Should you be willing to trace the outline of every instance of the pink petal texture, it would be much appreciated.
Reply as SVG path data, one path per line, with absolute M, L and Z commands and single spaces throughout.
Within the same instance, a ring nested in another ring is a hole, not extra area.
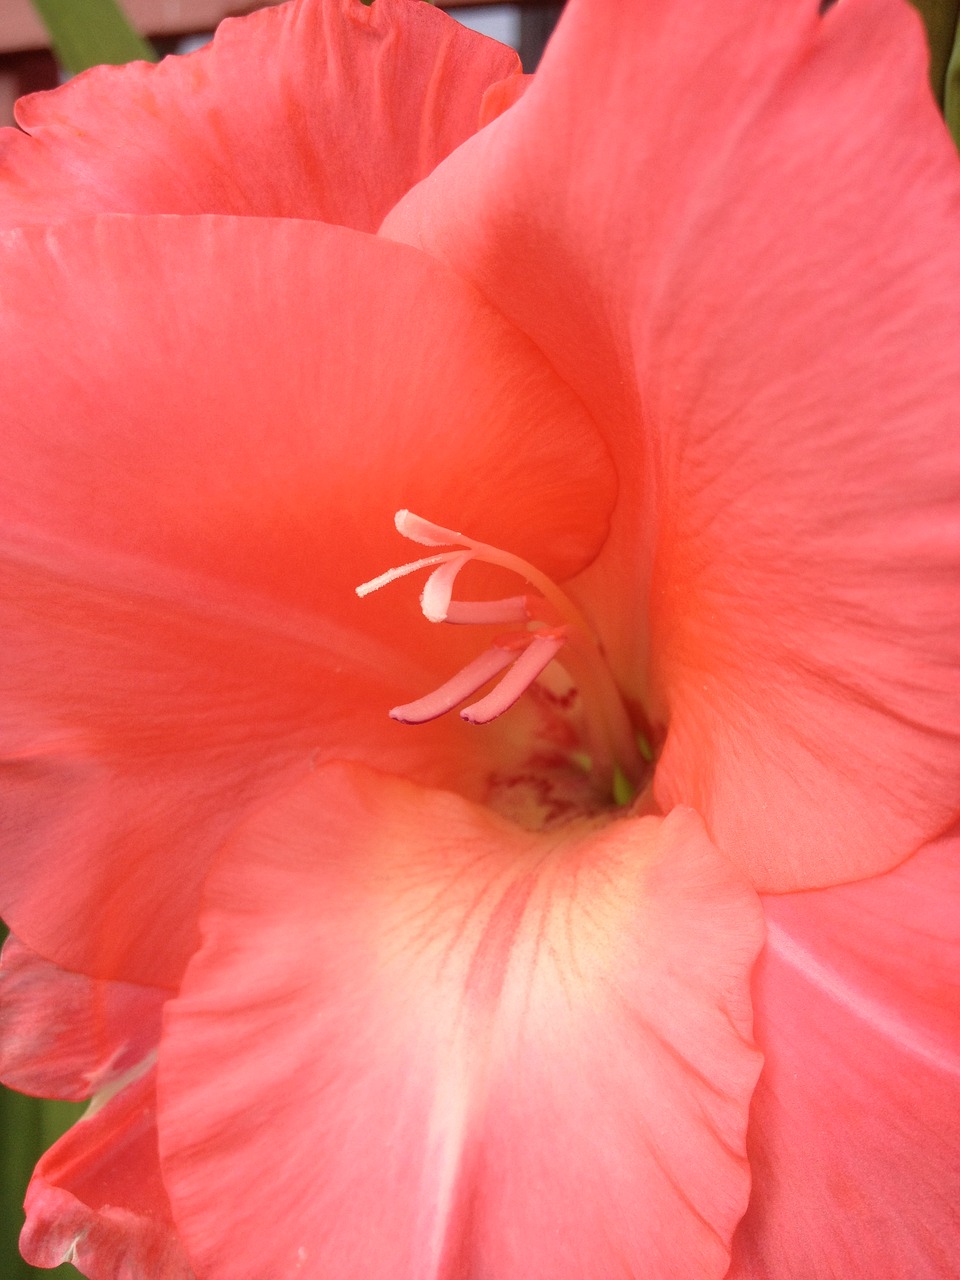
M 300 0 L 222 24 L 211 48 L 160 63 L 94 68 L 58 90 L 20 100 L 17 121 L 29 137 L 12 129 L 0 132 L 0 225 L 58 221 L 88 213 L 221 213 L 317 219 L 372 231 L 402 194 L 478 128 L 485 89 L 520 69 L 515 52 L 472 32 L 418 0 L 379 0 L 369 7 L 356 0 Z
M 388 721 L 387 710 L 440 683 L 483 648 L 468 628 L 432 626 L 420 616 L 416 588 L 402 583 L 359 601 L 353 588 L 407 553 L 393 526 L 394 511 L 429 494 L 431 515 L 514 549 L 559 575 L 588 562 L 602 542 L 616 481 L 593 424 L 535 349 L 443 268 L 414 251 L 349 230 L 293 220 L 111 217 L 52 229 L 29 228 L 7 235 L 0 319 L 5 467 L 0 478 L 0 611 L 5 639 L 0 671 L 7 845 L 0 860 L 0 908 L 20 938 L 55 962 L 96 976 L 175 986 L 195 942 L 198 893 L 210 855 L 245 809 L 326 755 L 354 756 L 399 773 L 481 794 L 496 738 L 450 721 L 415 732 Z
M 761 1060 L 750 1038 L 749 972 L 763 935 L 758 902 L 743 880 L 711 847 L 694 813 L 578 824 L 552 833 L 528 833 L 463 800 L 353 766 L 330 765 L 258 815 L 227 849 L 208 883 L 202 945 L 169 1012 L 160 1063 L 160 1143 L 164 1175 L 184 1245 L 203 1280 L 256 1280 L 300 1274 L 349 1280 L 378 1277 L 598 1280 L 639 1275 L 655 1280 L 725 1275 L 730 1236 L 746 1204 L 749 1177 L 743 1148 L 748 1104 Z
M 155 1062 L 162 1006 L 170 993 L 151 988 L 93 980 L 55 967 L 11 935 L 0 957 L 0 1076 L 4 1083 L 26 1092 L 75 1100 L 94 1097 L 90 1110 L 40 1160 L 27 1192 L 21 1247 L 25 1259 L 37 1267 L 52 1267 L 69 1260 L 90 1280 L 187 1280 L 193 1276 L 176 1236 L 158 1164 L 155 1092 Z
M 489 86 L 484 95 L 481 105 L 480 122 L 483 127 L 521 99 L 534 80 L 532 75 L 512 75 Z
M 960 838 L 957 834 L 929 846 L 893 872 L 861 884 L 764 900 L 769 936 L 754 984 L 757 1035 L 767 1055 L 753 1104 L 748 1145 L 755 1179 L 751 1205 L 737 1235 L 730 1280 L 778 1280 L 796 1277 L 841 1280 L 862 1276 L 875 1280 L 954 1280 L 960 1269 Z
M 87 1114 L 41 1158 L 27 1192 L 25 1203 L 27 1222 L 20 1239 L 21 1252 L 28 1262 L 37 1267 L 54 1267 L 67 1260 L 91 1280 L 193 1280 L 193 1274 L 176 1234 L 157 1163 L 155 1067 Z
M 169 991 L 120 983 L 93 981 L 85 976 L 64 971 L 38 955 L 13 936 L 9 936 L 0 955 L 0 1079 L 6 1086 L 38 1096 L 78 1101 L 115 1086 L 156 1050 L 160 1035 L 161 1011 Z
M 887 870 L 951 823 L 960 806 L 960 367 L 960 168 L 928 89 L 922 24 L 902 0 L 844 0 L 821 15 L 816 2 L 572 0 L 530 90 L 399 203 L 381 230 L 442 257 L 533 338 L 601 423 L 619 467 L 620 499 L 604 554 L 573 589 L 601 629 L 621 681 L 666 733 L 655 782 L 659 805 L 690 804 L 702 812 L 715 842 L 761 886 L 772 889 L 815 887 Z

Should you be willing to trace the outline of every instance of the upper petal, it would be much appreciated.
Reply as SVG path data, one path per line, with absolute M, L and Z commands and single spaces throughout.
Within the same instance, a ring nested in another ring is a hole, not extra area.
M 64 220 L 87 212 L 223 213 L 312 218 L 374 231 L 391 205 L 479 126 L 480 107 L 486 87 L 520 69 L 516 54 L 416 0 L 300 0 L 222 23 L 212 45 L 186 57 L 92 69 L 61 88 L 20 100 L 16 117 L 25 134 L 12 129 L 0 132 L 0 226 Z
M 960 804 L 960 451 L 955 419 L 960 393 L 960 169 L 926 86 L 926 48 L 918 19 L 898 0 L 845 0 L 820 16 L 815 0 L 618 4 L 611 0 L 573 0 L 529 92 L 403 200 L 383 228 L 446 259 L 536 340 L 602 423 L 620 468 L 621 494 L 610 541 L 579 589 L 602 627 L 622 680 L 667 730 L 655 786 L 662 805 L 694 803 L 717 841 L 761 885 L 786 889 L 855 878 L 889 867 L 948 824 Z
M 602 1280 L 641 1273 L 650 1280 L 724 1276 L 731 1232 L 743 1209 L 748 1181 L 742 1134 L 760 1057 L 750 1043 L 749 972 L 763 931 L 752 891 L 713 849 L 690 811 L 530 835 L 463 800 L 354 767 L 329 766 L 260 814 L 225 852 L 208 885 L 203 944 L 170 1011 L 161 1055 L 159 1127 L 164 1174 L 186 1249 L 204 1280 L 255 1280 L 297 1272 L 353 1280 L 382 1277 Z
M 294 220 L 114 217 L 52 229 L 30 228 L 6 233 L 1 320 L 4 467 L 0 476 L 0 602 L 5 638 L 0 670 L 7 844 L 0 867 L 3 912 L 26 942 L 61 963 L 99 975 L 174 985 L 195 942 L 196 900 L 208 858 L 240 812 L 320 755 L 339 754 L 470 790 L 490 742 L 458 722 L 410 733 L 385 713 L 450 676 L 477 640 L 423 621 L 412 589 L 357 600 L 355 586 L 405 555 L 392 515 L 407 504 L 562 571 L 588 561 L 602 540 L 614 487 L 613 471 L 589 418 L 532 345 L 446 270 L 412 250 L 340 228 Z
M 764 900 L 769 938 L 755 976 L 757 1035 L 765 1050 L 765 1063 L 753 1102 L 749 1140 L 754 1181 L 750 1207 L 737 1235 L 730 1280 L 777 1280 L 785 1276 L 847 1277 L 860 1274 L 875 1280 L 951 1280 L 960 1273 L 960 840 L 953 835 L 921 851 L 897 870 L 860 884 Z

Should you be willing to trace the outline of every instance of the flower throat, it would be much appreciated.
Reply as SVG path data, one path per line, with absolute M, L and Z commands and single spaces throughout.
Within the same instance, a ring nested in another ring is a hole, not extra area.
M 522 558 L 433 523 L 404 509 L 395 514 L 396 529 L 408 540 L 427 547 L 450 548 L 395 567 L 356 588 L 361 598 L 419 569 L 432 568 L 420 595 L 421 611 L 430 622 L 441 623 L 513 626 L 493 640 L 491 646 L 437 689 L 409 703 L 390 709 L 390 717 L 404 724 L 421 724 L 445 714 L 463 703 L 460 718 L 475 725 L 486 724 L 510 709 L 556 657 L 580 694 L 586 734 L 586 753 L 576 753 L 575 762 L 591 775 L 596 785 L 619 805 L 630 802 L 642 774 L 647 753 L 638 748 L 631 721 L 593 631 L 577 606 L 552 580 Z M 471 561 L 497 566 L 517 575 L 540 594 L 527 593 L 495 600 L 453 600 L 453 591 L 460 571 Z M 501 677 L 493 689 L 474 702 L 468 700 L 497 675 Z

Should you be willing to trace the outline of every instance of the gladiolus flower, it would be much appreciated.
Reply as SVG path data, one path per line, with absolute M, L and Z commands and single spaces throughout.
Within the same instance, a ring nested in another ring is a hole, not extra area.
M 210 49 L 151 67 L 102 68 L 25 102 L 0 148 L 4 458 L 1 490 L 5 832 L 0 905 L 13 930 L 0 973 L 3 1078 L 30 1093 L 95 1100 L 87 1116 L 42 1158 L 28 1192 L 23 1253 L 39 1266 L 70 1259 L 92 1279 L 521 1280 L 792 1280 L 812 1276 L 947 1280 L 960 1270 L 957 812 L 960 808 L 960 247 L 960 169 L 926 89 L 921 27 L 901 0 L 724 0 L 573 0 L 534 80 L 521 79 L 514 56 L 414 0 L 302 0 L 224 25 Z

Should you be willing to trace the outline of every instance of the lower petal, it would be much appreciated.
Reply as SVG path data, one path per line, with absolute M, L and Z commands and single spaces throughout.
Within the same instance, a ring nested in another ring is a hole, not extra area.
M 33 1265 L 46 1268 L 70 1261 L 88 1280 L 193 1280 L 193 1273 L 176 1236 L 157 1160 L 155 1068 L 126 1087 L 100 1109 L 89 1112 L 41 1158 L 28 1189 L 25 1204 L 27 1222 L 19 1241 L 24 1258 Z
M 11 935 L 4 946 L 0 966 L 0 1078 L 11 1087 L 41 1096 L 78 1100 L 94 1097 L 88 1112 L 40 1159 L 27 1191 L 21 1249 L 26 1260 L 37 1267 L 54 1267 L 67 1261 L 92 1280 L 192 1280 L 192 1273 L 178 1242 L 159 1168 L 156 1125 L 155 1062 L 162 1007 L 170 992 L 123 983 L 97 981 L 59 969 Z
M 767 1055 L 751 1112 L 750 1150 L 756 1188 L 736 1239 L 730 1280 L 864 1276 L 876 1280 L 951 1280 L 960 1273 L 960 928 L 960 837 L 955 835 L 923 850 L 895 871 L 859 884 L 765 900 L 769 939 L 755 978 L 757 1033 Z
M 161 1012 L 169 991 L 117 982 L 100 982 L 66 971 L 42 958 L 14 936 L 8 937 L 0 957 L 0 1079 L 7 1086 L 35 1096 L 80 1101 L 105 1089 L 114 1088 L 151 1053 L 159 1040 Z
M 750 1034 L 749 973 L 763 935 L 758 903 L 751 890 L 713 849 L 694 813 L 574 824 L 548 833 L 528 833 L 461 799 L 353 766 L 326 766 L 248 824 L 224 853 L 208 885 L 203 944 L 171 1006 L 160 1064 L 160 1137 L 164 1176 L 184 1244 L 204 1280 L 251 1280 L 301 1273 L 347 1280 L 385 1277 L 607 1280 L 640 1273 L 649 1280 L 723 1276 L 750 1180 L 743 1147 L 747 1109 L 760 1062 Z

